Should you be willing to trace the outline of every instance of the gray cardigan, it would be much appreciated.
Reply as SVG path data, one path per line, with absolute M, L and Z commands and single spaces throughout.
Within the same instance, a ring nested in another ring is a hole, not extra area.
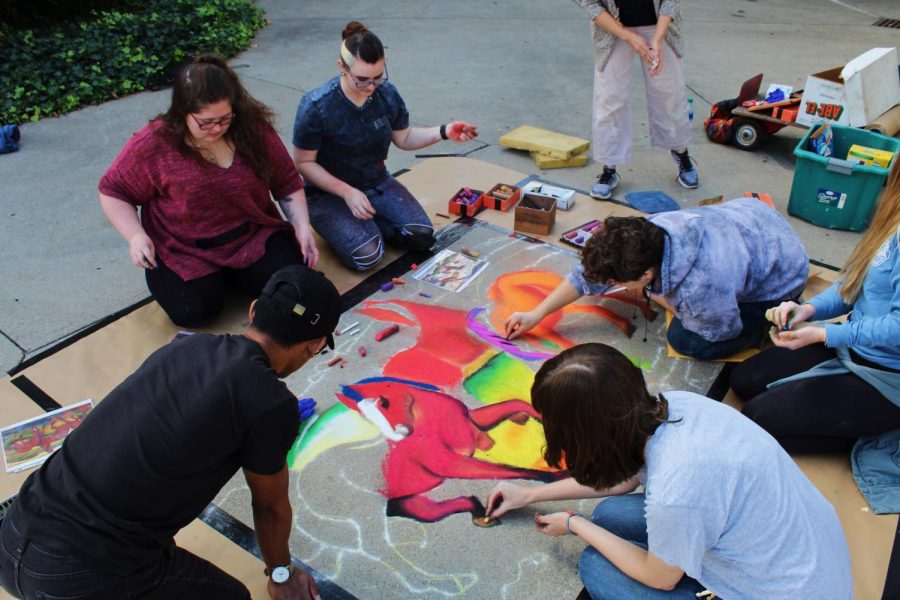
M 592 36 L 596 66 L 602 71 L 611 55 L 614 44 L 617 38 L 612 34 L 597 26 L 593 21 L 598 16 L 604 12 L 609 12 L 616 20 L 620 19 L 618 8 L 614 0 L 579 0 L 581 5 L 587 12 L 592 22 Z M 672 18 L 666 34 L 665 39 L 678 58 L 683 58 L 684 54 L 683 20 L 680 5 L 680 0 L 653 0 L 657 15 L 668 16 Z

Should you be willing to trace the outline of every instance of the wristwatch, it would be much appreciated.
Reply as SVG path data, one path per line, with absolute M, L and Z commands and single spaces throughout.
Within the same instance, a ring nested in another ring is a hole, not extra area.
M 290 578 L 294 569 L 293 565 L 288 564 L 284 566 L 277 566 L 271 569 L 267 567 L 264 571 L 265 575 L 271 578 L 274 583 L 279 584 L 285 584 Z

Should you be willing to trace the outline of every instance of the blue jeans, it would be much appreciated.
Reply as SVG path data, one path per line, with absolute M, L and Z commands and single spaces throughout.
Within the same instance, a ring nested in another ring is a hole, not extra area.
M 12 596 L 29 600 L 112 600 L 189 598 L 203 600 L 250 600 L 249 591 L 242 583 L 208 562 L 173 544 L 165 549 L 158 560 L 127 576 L 111 574 L 82 563 L 74 556 L 63 556 L 47 549 L 22 536 L 15 524 L 15 503 L 0 526 L 0 584 Z
M 317 189 L 306 190 L 311 225 L 330 245 L 344 264 L 353 269 L 359 268 L 354 252 L 368 245 L 381 247 L 382 241 L 392 242 L 405 226 L 421 230 L 433 231 L 432 223 L 416 198 L 397 180 L 391 176 L 372 188 L 363 191 L 376 212 L 372 220 L 360 220 L 353 216 L 343 199 Z
M 667 333 L 667 339 L 672 348 L 681 353 L 700 360 L 712 360 L 729 357 L 749 347 L 757 344 L 762 340 L 766 330 L 765 325 L 765 313 L 769 308 L 779 305 L 782 299 L 762 302 L 742 303 L 738 304 L 743 327 L 741 333 L 736 337 L 731 339 L 718 341 L 708 341 L 699 335 L 685 328 L 681 320 L 677 317 L 673 318 Z
M 652 588 L 641 583 L 626 575 L 590 545 L 583 553 L 579 562 L 579 570 L 580 576 L 588 592 L 593 600 L 612 600 L 679 599 L 696 600 L 696 593 L 704 590 L 704 586 L 697 581 L 685 575 L 673 590 L 665 591 Z M 599 503 L 595 509 L 592 518 L 594 523 L 610 532 L 643 548 L 647 548 L 647 536 L 643 494 L 630 494 L 609 498 Z

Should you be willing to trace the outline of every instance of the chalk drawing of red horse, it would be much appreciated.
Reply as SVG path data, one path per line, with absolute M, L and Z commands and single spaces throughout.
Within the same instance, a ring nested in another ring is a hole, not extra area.
M 526 469 L 484 461 L 473 456 L 476 450 L 488 450 L 495 444 L 488 431 L 507 419 L 522 425 L 530 418 L 541 419 L 530 404 L 521 400 L 509 400 L 470 410 L 463 402 L 430 385 L 391 377 L 378 377 L 362 380 L 356 384 L 342 386 L 342 393 L 336 394 L 339 400 L 348 407 L 359 412 L 378 427 L 387 439 L 388 451 L 381 467 L 387 487 L 380 492 L 387 497 L 387 515 L 407 517 L 422 522 L 435 522 L 455 513 L 470 512 L 473 519 L 484 517 L 485 507 L 476 496 L 463 496 L 441 501 L 430 499 L 425 493 L 437 487 L 447 479 L 532 479 L 551 481 L 558 478 L 557 473 L 535 469 Z

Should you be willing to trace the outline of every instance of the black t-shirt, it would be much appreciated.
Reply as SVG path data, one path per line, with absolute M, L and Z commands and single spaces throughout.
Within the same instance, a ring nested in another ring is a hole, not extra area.
M 298 433 L 300 423 L 296 399 L 274 372 L 262 347 L 245 336 L 199 334 L 174 341 L 151 355 L 138 370 L 113 390 L 68 438 L 62 448 L 25 482 L 16 502 L 17 525 L 38 546 L 62 552 L 88 565 L 125 576 L 157 558 L 176 532 L 197 517 L 239 467 L 263 475 L 277 474 L 285 465 L 285 458 Z
M 657 17 L 653 0 L 614 0 L 619 10 L 619 20 L 622 25 L 626 27 L 630 27 L 649 26 L 657 24 Z

